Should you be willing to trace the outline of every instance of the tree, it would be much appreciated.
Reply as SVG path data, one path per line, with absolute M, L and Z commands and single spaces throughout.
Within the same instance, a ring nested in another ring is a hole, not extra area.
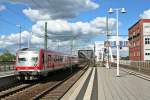
M 12 54 L 8 51 L 4 52 L 1 56 L 0 54 L 0 61 L 14 61 L 15 59 L 15 55 Z

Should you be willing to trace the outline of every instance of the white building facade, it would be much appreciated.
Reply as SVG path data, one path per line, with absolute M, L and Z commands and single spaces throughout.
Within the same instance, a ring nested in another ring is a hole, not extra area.
M 150 22 L 148 23 L 143 23 L 143 34 L 144 40 L 143 38 L 144 42 L 144 60 L 150 60 Z
M 103 53 L 104 49 L 103 51 L 104 47 L 104 41 L 95 41 L 95 51 L 96 61 L 102 61 L 103 59 Z

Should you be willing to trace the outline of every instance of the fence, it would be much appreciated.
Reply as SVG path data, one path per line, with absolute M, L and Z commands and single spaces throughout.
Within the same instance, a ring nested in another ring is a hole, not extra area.
M 119 65 L 120 63 L 120 67 L 128 68 L 131 69 L 143 72 L 146 72 L 150 74 L 150 61 L 138 61 L 124 60 L 120 60 Z M 114 65 L 112 66 L 116 66 L 116 61 L 114 61 Z
M 0 72 L 11 71 L 15 69 L 15 61 L 7 61 L 3 62 L 5 61 L 0 61 Z

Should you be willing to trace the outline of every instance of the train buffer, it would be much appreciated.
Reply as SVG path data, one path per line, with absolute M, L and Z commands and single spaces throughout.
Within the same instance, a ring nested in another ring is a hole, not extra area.
M 64 96 L 63 96 L 61 100 L 150 100 L 150 94 L 149 96 L 150 90 L 150 81 L 148 81 L 148 80 L 137 76 L 130 73 L 128 73 L 128 70 L 121 68 L 120 71 L 120 77 L 116 77 L 116 68 L 112 68 L 108 69 L 104 67 L 90 67 L 86 72 Z M 149 78 L 150 80 L 150 77 Z

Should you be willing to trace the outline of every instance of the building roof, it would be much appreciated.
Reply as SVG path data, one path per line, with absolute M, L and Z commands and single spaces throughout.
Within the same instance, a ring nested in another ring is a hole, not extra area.
M 150 19 L 139 19 L 136 23 L 131 26 L 128 30 L 132 29 L 132 28 L 142 21 L 143 22 L 150 22 Z

